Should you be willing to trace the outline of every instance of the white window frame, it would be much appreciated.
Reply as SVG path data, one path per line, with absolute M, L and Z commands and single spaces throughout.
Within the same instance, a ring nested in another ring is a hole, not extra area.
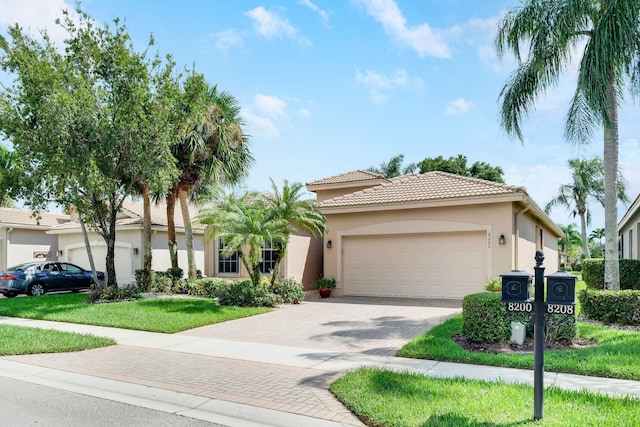
M 239 254 L 236 250 L 235 254 L 230 257 L 226 258 L 222 256 L 222 251 L 225 245 L 222 239 L 216 239 L 216 274 L 223 276 L 239 276 L 240 272 L 240 259 Z M 220 271 L 220 262 L 230 266 L 235 263 L 236 267 L 236 271 L 234 272 Z

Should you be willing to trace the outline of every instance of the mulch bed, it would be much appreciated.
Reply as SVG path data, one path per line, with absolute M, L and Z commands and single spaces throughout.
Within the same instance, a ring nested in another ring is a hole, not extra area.
M 491 343 L 476 343 L 467 341 L 466 337 L 460 335 L 456 335 L 452 339 L 465 350 L 473 352 L 481 352 L 495 354 L 532 354 L 534 351 L 534 343 L 532 338 L 527 338 L 524 343 L 520 345 L 506 341 Z M 545 350 L 571 350 L 585 348 L 598 344 L 597 342 L 583 339 L 575 339 L 572 344 L 552 343 L 545 344 Z

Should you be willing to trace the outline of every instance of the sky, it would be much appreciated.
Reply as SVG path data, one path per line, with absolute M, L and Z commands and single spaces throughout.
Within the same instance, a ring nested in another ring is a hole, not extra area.
M 349 171 L 377 166 L 398 154 L 404 154 L 405 163 L 418 162 L 427 157 L 466 155 L 469 165 L 478 160 L 504 169 L 506 184 L 523 186 L 541 208 L 557 194 L 560 185 L 571 182 L 568 159 L 602 156 L 602 133 L 599 129 L 590 145 L 572 147 L 563 138 L 563 124 L 575 84 L 575 66 L 536 105 L 536 109 L 523 123 L 524 142 L 513 140 L 499 127 L 499 93 L 517 64 L 512 57 L 497 58 L 493 42 L 497 24 L 504 13 L 520 5 L 519 0 L 257 0 L 153 0 L 84 0 L 81 8 L 100 24 L 119 18 L 124 20 L 137 50 L 145 50 L 151 34 L 156 42 L 150 51 L 171 55 L 180 67 L 193 68 L 238 99 L 256 162 L 244 187 L 250 190 L 270 190 L 270 179 L 280 186 L 284 181 L 305 183 Z M 62 42 L 65 32 L 54 23 L 63 8 L 73 9 L 75 2 L 60 0 L 0 0 L 0 35 L 16 22 L 34 34 L 46 27 L 53 41 Z M 620 111 L 620 166 L 627 181 L 627 195 L 633 201 L 640 191 L 639 108 L 629 100 L 624 102 Z M 559 224 L 580 223 L 567 209 L 555 208 L 549 216 Z M 604 227 L 604 210 L 595 202 L 591 204 L 592 222 L 589 229 Z M 619 203 L 618 218 L 623 216 L 629 206 Z M 0 76 L 0 82 L 8 82 L 8 76 Z

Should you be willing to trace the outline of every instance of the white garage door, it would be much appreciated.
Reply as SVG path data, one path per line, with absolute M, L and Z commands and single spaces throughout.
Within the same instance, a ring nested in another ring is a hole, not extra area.
M 115 264 L 116 276 L 119 286 L 122 287 L 135 282 L 135 278 L 133 272 L 131 250 L 127 247 L 115 246 Z M 90 269 L 90 264 L 88 259 L 88 255 L 84 246 L 71 249 L 67 251 L 67 261 L 76 264 L 85 269 Z M 106 245 L 92 246 L 92 253 L 96 270 L 106 272 Z
M 461 298 L 468 294 L 482 291 L 487 276 L 486 257 L 486 232 L 457 232 L 455 233 L 433 233 L 404 235 L 347 236 L 343 238 L 343 282 L 346 295 L 392 296 L 431 298 Z

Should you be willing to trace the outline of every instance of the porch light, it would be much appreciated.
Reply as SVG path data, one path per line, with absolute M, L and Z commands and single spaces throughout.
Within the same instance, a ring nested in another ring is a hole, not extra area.
M 63 255 L 63 250 L 57 250 L 57 256 L 59 257 Z
M 332 242 L 333 241 L 329 240 L 328 239 L 326 247 L 329 249 L 333 248 L 332 247 Z
M 133 248 L 133 255 L 138 255 L 139 249 L 137 248 Z
M 506 239 L 504 235 L 505 234 L 501 234 L 499 237 L 498 241 L 499 245 L 505 245 L 506 241 Z

